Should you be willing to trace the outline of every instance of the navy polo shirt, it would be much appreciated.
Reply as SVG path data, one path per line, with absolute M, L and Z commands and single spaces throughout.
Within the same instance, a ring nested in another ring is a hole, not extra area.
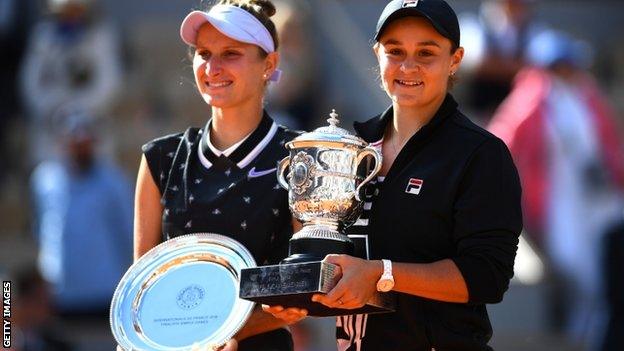
M 259 125 L 229 156 L 215 154 L 208 146 L 206 132 L 211 122 L 204 129 L 190 128 L 183 133 L 174 134 L 155 139 L 142 147 L 151 174 L 160 191 L 163 208 L 162 221 L 162 241 L 190 233 L 214 233 L 228 236 L 242 243 L 252 254 L 259 265 L 275 264 L 288 255 L 288 241 L 292 235 L 292 219 L 288 206 L 288 193 L 277 183 L 276 172 L 277 162 L 289 154 L 283 145 L 298 135 L 275 123 L 265 112 Z M 278 330 L 247 339 L 239 344 L 239 350 L 289 350 L 293 347 L 288 332 L 283 329 Z

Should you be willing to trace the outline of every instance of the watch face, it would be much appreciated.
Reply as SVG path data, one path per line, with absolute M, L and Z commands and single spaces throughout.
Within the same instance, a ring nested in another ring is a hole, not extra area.
M 389 291 L 393 288 L 394 284 L 394 281 L 389 279 L 382 279 L 378 281 L 377 286 L 378 291 L 384 292 L 388 292 Z

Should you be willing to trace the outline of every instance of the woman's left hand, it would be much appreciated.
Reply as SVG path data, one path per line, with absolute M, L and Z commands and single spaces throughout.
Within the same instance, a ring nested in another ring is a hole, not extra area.
M 263 311 L 272 314 L 274 317 L 284 321 L 288 325 L 290 325 L 298 322 L 306 317 L 308 313 L 308 311 L 304 309 L 294 308 L 284 308 L 281 306 L 269 306 L 263 304 L 262 307 Z
M 383 271 L 383 266 L 382 262 L 378 260 L 370 261 L 346 255 L 327 255 L 323 261 L 334 264 L 339 266 L 342 272 L 342 276 L 335 287 L 325 295 L 321 294 L 316 294 L 312 296 L 312 301 L 318 302 L 330 308 L 355 309 L 364 306 L 370 299 L 376 291 L 376 284 Z
M 236 339 L 232 338 L 233 339 L 228 340 L 226 344 L 218 348 L 212 348 L 204 351 L 237 351 L 238 349 L 238 344 Z

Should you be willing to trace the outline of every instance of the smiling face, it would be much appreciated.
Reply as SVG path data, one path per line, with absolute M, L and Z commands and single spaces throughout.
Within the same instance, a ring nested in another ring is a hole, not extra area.
M 442 101 L 448 89 L 448 81 L 450 74 L 456 72 L 463 56 L 463 48 L 457 48 L 453 53 L 451 41 L 436 31 L 429 21 L 422 17 L 411 16 L 398 19 L 389 24 L 380 38 L 374 49 L 378 59 L 383 88 L 395 104 L 404 107 L 426 107 Z
M 258 46 L 237 41 L 226 36 L 220 32 L 209 23 L 205 23 L 198 31 L 196 48 L 193 60 L 193 68 L 197 87 L 204 100 L 213 107 L 222 108 L 236 107 L 244 104 L 261 102 L 264 94 L 266 82 L 275 69 L 279 58 L 277 53 L 269 53 L 266 57 Z

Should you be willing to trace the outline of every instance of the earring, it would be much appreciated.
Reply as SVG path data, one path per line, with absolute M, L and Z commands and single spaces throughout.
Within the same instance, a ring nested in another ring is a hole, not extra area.
M 269 78 L 268 77 L 268 74 L 264 74 L 263 77 L 265 79 Z

